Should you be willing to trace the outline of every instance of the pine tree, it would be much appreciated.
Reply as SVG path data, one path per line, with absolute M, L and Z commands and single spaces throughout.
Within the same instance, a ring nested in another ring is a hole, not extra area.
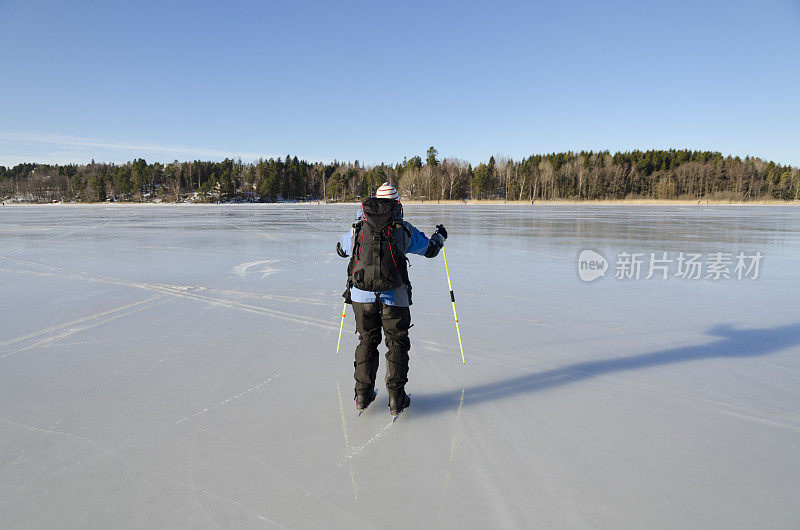
M 426 156 L 426 163 L 431 166 L 435 167 L 439 165 L 437 158 L 438 152 L 432 145 L 427 151 Z

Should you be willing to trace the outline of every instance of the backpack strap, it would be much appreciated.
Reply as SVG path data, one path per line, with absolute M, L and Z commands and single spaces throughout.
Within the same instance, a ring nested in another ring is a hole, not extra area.
M 394 221 L 395 228 L 402 228 L 403 231 L 412 239 L 413 235 L 411 231 L 406 224 L 406 223 L 401 220 Z
M 376 280 L 377 273 L 380 273 L 380 255 L 382 235 L 380 231 L 376 230 L 372 227 L 370 227 L 370 231 L 366 232 L 362 229 L 361 239 L 363 243 L 364 237 L 369 237 L 365 234 L 369 233 L 371 234 L 372 248 L 372 263 L 378 265 L 376 266 L 366 268 L 365 273 L 364 280 L 366 283 L 370 283 Z
M 361 229 L 362 231 L 363 220 L 359 220 L 352 225 L 351 244 L 351 259 L 348 268 L 348 282 L 351 283 L 352 277 L 352 272 L 354 269 L 356 264 L 360 258 L 360 247 L 359 240 Z
M 403 266 L 398 268 L 400 271 L 403 282 L 407 288 L 408 297 L 409 301 L 409 305 L 412 305 L 412 287 L 407 269 L 410 262 L 404 251 L 403 253 Z M 391 226 L 394 230 L 401 229 L 411 238 L 413 235 L 405 223 L 399 220 L 397 220 L 392 222 Z M 394 245 L 394 235 L 392 234 L 390 241 L 390 245 Z
M 359 253 L 356 248 L 360 231 L 363 223 L 363 219 L 359 219 L 357 222 L 352 224 L 351 241 L 350 255 L 351 257 L 348 267 L 348 275 L 346 288 L 342 295 L 342 296 L 347 304 L 352 304 L 351 291 L 353 286 L 352 277 L 352 273 L 359 258 L 360 251 Z

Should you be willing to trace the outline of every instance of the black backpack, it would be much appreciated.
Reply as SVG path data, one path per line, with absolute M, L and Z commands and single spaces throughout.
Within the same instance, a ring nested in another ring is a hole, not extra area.
M 371 198 L 364 201 L 362 205 L 362 219 L 354 224 L 353 246 L 351 250 L 351 258 L 348 268 L 348 284 L 364 291 L 379 292 L 394 290 L 404 284 L 410 287 L 408 279 L 405 249 L 399 247 L 397 242 L 402 241 L 402 232 L 405 228 L 399 217 L 398 202 L 391 199 Z

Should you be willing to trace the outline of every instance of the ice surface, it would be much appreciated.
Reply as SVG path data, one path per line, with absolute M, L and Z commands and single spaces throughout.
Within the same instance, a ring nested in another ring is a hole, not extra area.
M 800 208 L 772 207 L 425 206 L 406 206 L 406 218 L 427 233 L 441 221 L 451 234 L 447 246 L 467 362 L 461 365 L 442 259 L 411 258 L 414 295 L 410 384 L 412 406 L 391 426 L 383 387 L 369 410 L 357 418 L 352 398 L 353 319 L 349 309 L 339 358 L 335 354 L 346 262 L 334 254 L 335 242 L 352 221 L 354 205 L 5 206 L 0 215 L 0 528 L 750 528 L 797 528 L 800 523 L 800 281 Z M 613 277 L 614 258 L 621 252 L 763 253 L 758 280 L 618 280 Z M 612 269 L 604 278 L 589 284 L 578 279 L 576 259 L 585 248 L 608 257 Z

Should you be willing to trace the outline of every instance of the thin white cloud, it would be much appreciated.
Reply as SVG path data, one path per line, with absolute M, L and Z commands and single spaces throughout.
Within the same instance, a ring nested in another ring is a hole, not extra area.
M 260 158 L 268 158 L 277 156 L 263 153 L 228 151 L 213 149 L 196 148 L 184 146 L 169 146 L 160 144 L 132 143 L 113 140 L 49 134 L 6 132 L 0 132 L 0 140 L 77 147 L 92 147 L 106 149 L 135 152 L 139 155 L 146 153 L 162 153 L 175 157 L 179 155 L 194 157 L 221 158 L 240 158 L 244 160 L 256 160 Z M 10 158 L 30 158 L 17 155 L 6 155 Z M 49 157 L 37 157 L 43 160 Z M 87 155 L 91 158 L 91 154 Z
M 71 164 L 84 164 L 88 163 L 88 159 L 84 157 L 76 157 L 71 155 L 67 156 L 43 156 L 12 154 L 8 154 L 0 153 L 0 165 L 10 167 L 18 164 L 27 163 L 54 164 L 62 165 Z

